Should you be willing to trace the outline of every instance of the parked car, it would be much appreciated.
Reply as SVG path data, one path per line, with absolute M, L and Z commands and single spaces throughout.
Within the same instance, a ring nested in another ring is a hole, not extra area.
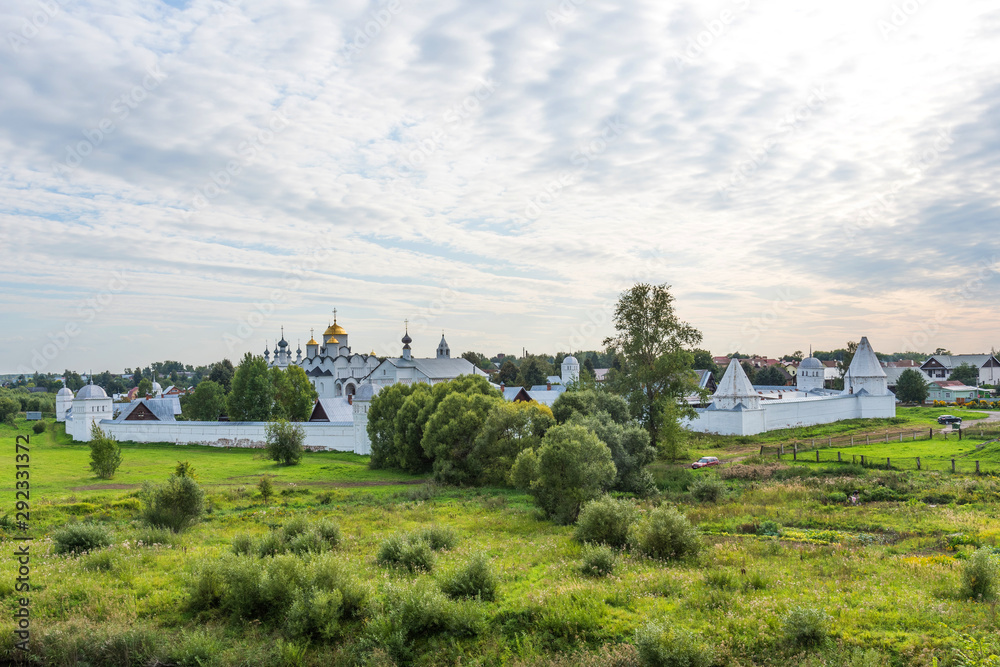
M 963 418 L 950 415 L 941 415 L 937 418 L 938 424 L 961 424 Z
M 703 457 L 698 460 L 691 465 L 692 469 L 697 469 L 708 466 L 717 465 L 720 463 L 719 458 L 712 456 L 706 456 L 708 457 Z

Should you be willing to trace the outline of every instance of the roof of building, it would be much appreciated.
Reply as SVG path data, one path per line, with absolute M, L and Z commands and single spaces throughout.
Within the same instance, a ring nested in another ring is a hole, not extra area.
M 564 364 L 570 363 L 571 364 L 579 364 L 579 362 L 576 357 L 572 356 L 573 355 L 569 355 L 565 357 L 564 357 L 561 363 Z
M 802 362 L 798 365 L 799 369 L 821 369 L 825 366 L 820 360 L 814 357 L 809 357 L 802 360 Z
M 606 368 L 595 368 L 594 371 L 596 381 L 601 382 L 605 380 L 607 374 L 610 369 Z
M 849 369 L 851 377 L 855 378 L 866 377 L 878 377 L 885 378 L 886 374 L 881 365 L 871 345 L 866 337 L 862 337 L 850 365 Z
M 354 395 L 354 400 L 359 401 L 369 401 L 380 391 L 381 387 L 370 382 L 366 382 L 358 386 Z
M 943 381 L 933 381 L 932 384 L 935 384 L 944 389 L 952 391 L 972 391 L 977 390 L 977 387 L 969 386 L 960 381 L 954 381 L 947 380 Z
M 926 360 L 921 366 L 925 365 L 932 360 L 935 360 L 947 369 L 953 369 L 963 364 L 970 364 L 977 368 L 981 368 L 994 356 L 989 354 L 965 354 L 963 355 L 933 355 Z
M 525 391 L 529 397 L 540 404 L 551 407 L 553 404 L 563 392 L 555 390 L 555 386 L 552 390 L 547 390 L 544 386 L 539 390 L 533 389 Z
M 346 397 L 333 397 L 331 398 L 319 398 L 310 417 L 310 421 L 328 421 L 332 423 L 343 425 L 349 425 L 353 424 L 353 408 Z
M 715 397 L 733 397 L 737 398 L 757 395 L 746 374 L 739 360 L 735 358 L 730 360 L 729 364 L 722 379 L 713 395 Z
M 98 385 L 88 384 L 81 388 L 76 395 L 76 400 L 85 399 L 106 399 L 108 397 L 104 389 Z
M 57 397 L 66 396 L 73 397 L 73 392 L 69 388 L 64 386 L 57 392 Z
M 708 370 L 703 370 L 697 369 L 693 371 L 696 373 L 698 377 L 699 388 L 703 389 L 708 386 L 712 379 L 712 372 Z
M 441 379 L 451 379 L 461 375 L 476 374 L 485 376 L 486 374 L 470 362 L 462 358 L 413 358 L 416 369 L 432 380 Z
M 113 423 L 120 423 L 126 421 L 129 416 L 141 406 L 145 406 L 159 421 L 170 422 L 176 421 L 175 416 L 170 401 L 166 401 L 159 399 L 148 399 L 142 398 L 132 402 L 125 407 L 113 421 Z
M 555 375 L 549 375 L 546 380 L 548 383 L 557 384 L 561 384 L 562 380 L 561 376 Z

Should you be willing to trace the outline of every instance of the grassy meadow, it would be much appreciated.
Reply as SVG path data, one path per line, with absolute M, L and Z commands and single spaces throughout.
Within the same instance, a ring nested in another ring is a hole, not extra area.
M 752 455 L 717 468 L 693 471 L 682 465 L 655 464 L 660 495 L 633 502 L 643 514 L 664 503 L 678 507 L 701 531 L 701 553 L 681 560 L 656 561 L 627 550 L 619 553 L 611 575 L 596 578 L 580 571 L 586 549 L 574 540 L 574 528 L 542 520 L 526 495 L 512 490 L 439 487 L 398 472 L 368 470 L 366 457 L 337 453 L 307 453 L 299 466 L 279 467 L 261 457 L 261 451 L 190 446 L 125 444 L 124 462 L 113 480 L 97 480 L 88 469 L 89 447 L 72 443 L 57 426 L 31 438 L 31 655 L 36 664 L 55 665 L 649 665 L 987 665 L 975 655 L 998 650 L 996 606 L 962 596 L 962 571 L 977 546 L 1000 546 L 1000 479 L 991 475 L 882 471 L 849 464 L 797 464 Z M 148 529 L 140 519 L 139 485 L 165 481 L 179 461 L 189 461 L 207 494 L 208 511 L 201 523 L 178 535 Z M 335 581 L 334 601 L 309 588 L 313 608 L 340 608 L 335 620 L 304 633 L 291 631 L 299 603 L 248 613 L 238 589 L 254 571 L 278 599 L 298 581 Z M 304 517 L 307 525 L 335 522 L 341 533 L 333 551 L 235 556 L 235 544 L 262 544 Z M 378 564 L 384 539 L 430 528 L 449 532 L 454 542 L 434 553 L 429 572 Z M 450 599 L 440 590 L 479 554 L 485 556 L 498 582 L 495 598 Z M 16 428 L 0 426 L 4 466 L 0 478 L 3 550 L 13 552 L 14 436 L 31 430 L 22 420 Z M 98 524 L 111 535 L 111 545 L 82 555 L 57 554 L 52 535 L 74 523 Z M 13 657 L 16 561 L 0 560 L 1 657 Z M 655 662 L 637 649 L 637 639 L 653 622 L 683 632 L 665 645 L 679 656 L 700 656 L 701 662 Z M 976 447 L 969 441 L 872 444 L 871 455 L 912 456 L 917 447 Z M 746 451 L 751 443 L 699 438 L 691 442 L 691 456 Z M 919 408 L 899 417 L 923 427 L 948 410 Z M 262 475 L 271 478 L 276 495 L 265 503 L 255 488 Z M 857 433 L 886 428 L 886 424 L 858 423 Z M 857 491 L 862 502 L 852 506 L 846 498 Z

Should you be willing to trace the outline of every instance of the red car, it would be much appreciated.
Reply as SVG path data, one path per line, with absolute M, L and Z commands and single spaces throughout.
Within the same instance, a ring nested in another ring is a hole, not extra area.
M 704 467 L 718 465 L 720 462 L 718 458 L 713 456 L 707 456 L 701 458 L 695 462 L 691 464 L 692 469 L 698 469 Z

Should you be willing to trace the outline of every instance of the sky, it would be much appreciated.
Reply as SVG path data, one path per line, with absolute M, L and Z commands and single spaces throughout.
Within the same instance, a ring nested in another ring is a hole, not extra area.
M 302 0 L 5 0 L 0 15 L 0 373 L 118 370 L 169 358 L 197 365 L 271 348 L 282 332 L 293 347 L 322 332 L 336 313 L 355 351 L 397 356 L 408 325 L 415 356 L 432 356 L 443 332 L 453 351 L 517 354 L 598 349 L 613 332 L 614 303 L 634 283 L 670 284 L 678 317 L 698 328 L 712 353 L 786 354 L 798 350 L 837 348 L 867 335 L 877 351 L 984 352 L 998 346 L 1000 118 L 1000 6 L 979 1 L 685 2 L 627 0 L 310 2 Z

